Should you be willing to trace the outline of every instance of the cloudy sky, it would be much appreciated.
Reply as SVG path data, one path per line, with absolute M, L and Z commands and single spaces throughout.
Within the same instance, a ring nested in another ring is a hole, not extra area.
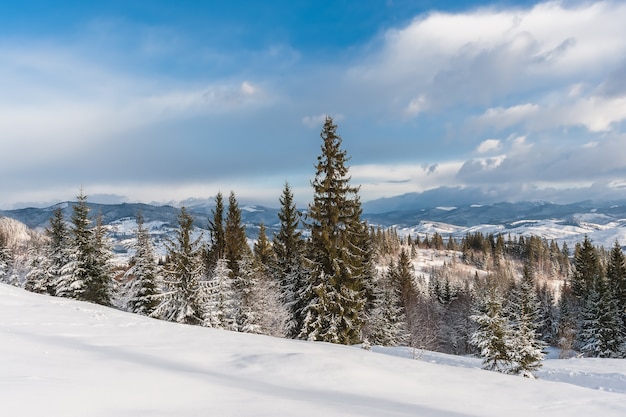
M 440 189 L 475 193 L 477 200 L 514 201 L 529 199 L 563 202 L 593 198 L 626 199 L 626 1 L 452 1 L 420 0 L 270 1 L 106 1 L 0 1 L 0 207 L 4 209 L 72 200 L 82 187 L 90 201 L 166 202 L 209 197 L 234 190 L 239 200 L 275 206 L 286 180 L 291 184 L 299 204 L 309 202 L 315 161 L 320 149 L 319 132 L 325 113 L 335 118 L 349 156 L 353 183 L 360 186 L 362 200 Z

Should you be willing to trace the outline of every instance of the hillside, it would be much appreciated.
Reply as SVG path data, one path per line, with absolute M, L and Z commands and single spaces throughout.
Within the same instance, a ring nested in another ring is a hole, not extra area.
M 62 417 L 117 416 L 317 416 L 511 416 L 624 416 L 626 412 L 626 360 L 551 360 L 545 369 L 554 381 L 532 380 L 475 369 L 475 360 L 421 352 L 415 360 L 365 351 L 354 347 L 282 339 L 167 323 L 91 304 L 33 294 L 0 284 L 0 386 L 0 397 L 5 415 Z M 396 349 L 387 352 L 406 356 L 409 351 Z

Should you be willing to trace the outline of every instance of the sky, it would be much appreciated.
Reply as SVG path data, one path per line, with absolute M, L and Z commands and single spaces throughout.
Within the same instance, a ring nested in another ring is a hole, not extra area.
M 362 202 L 401 194 L 434 191 L 475 193 L 477 202 L 539 200 L 561 203 L 591 199 L 626 199 L 626 1 L 437 1 L 433 0 L 329 1 L 111 1 L 103 2 L 26 0 L 19 2 L 0 1 L 0 209 L 39 206 L 75 199 L 81 188 L 91 202 L 176 202 L 234 191 L 240 202 L 277 206 L 285 182 L 289 182 L 299 205 L 310 202 L 316 159 L 320 152 L 320 130 L 325 114 L 334 118 L 348 155 L 353 185 L 359 185 Z

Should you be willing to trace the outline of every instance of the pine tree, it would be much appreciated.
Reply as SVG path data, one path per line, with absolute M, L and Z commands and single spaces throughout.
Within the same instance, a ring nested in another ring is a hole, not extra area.
M 259 232 L 257 240 L 254 245 L 253 250 L 255 260 L 265 267 L 267 268 L 271 268 L 274 261 L 274 253 L 270 242 L 267 236 L 265 224 L 262 221 L 259 228 Z
M 591 291 L 602 274 L 602 269 L 596 248 L 592 244 L 588 237 L 589 236 L 585 236 L 582 245 L 577 246 L 574 258 L 574 269 L 571 280 L 571 286 L 573 293 L 583 304 L 586 297 Z
M 586 356 L 607 358 L 616 357 L 622 357 L 624 353 L 624 335 L 621 329 L 622 323 L 619 317 L 616 305 L 604 277 L 599 277 L 587 298 L 584 306 L 582 312 L 583 321 L 581 326 L 580 339 L 581 350 Z
M 11 263 L 12 261 L 10 252 L 8 247 L 7 238 L 5 234 L 0 230 L 0 282 L 8 283 L 11 270 Z
M 318 158 L 315 178 L 312 183 L 314 190 L 313 202 L 309 208 L 311 238 L 308 258 L 311 264 L 311 271 L 305 320 L 301 336 L 311 339 L 346 344 L 358 342 L 360 338 L 365 300 L 363 292 L 363 281 L 365 256 L 362 244 L 367 231 L 360 219 L 361 209 L 357 187 L 351 186 L 346 163 L 348 159 L 346 152 L 341 149 L 341 137 L 336 133 L 337 127 L 330 117 L 326 117 L 321 136 L 323 141 L 321 154 Z
M 205 297 L 202 291 L 199 281 L 203 273 L 203 269 L 201 253 L 201 236 L 194 239 L 192 235 L 193 229 L 193 217 L 182 207 L 179 217 L 179 228 L 176 233 L 176 239 L 165 241 L 169 260 L 164 269 L 164 283 L 167 289 L 160 297 L 160 303 L 151 315 L 171 321 L 188 324 L 200 324 L 204 321 L 203 301 Z
M 238 205 L 234 192 L 231 191 L 229 198 L 229 204 L 225 223 L 224 240 L 224 255 L 228 262 L 228 267 L 232 272 L 234 278 L 240 275 L 239 267 L 239 263 L 245 256 L 250 254 L 250 249 L 247 243 L 245 231 L 245 227 L 242 223 L 241 216 L 241 211 Z
M 217 262 L 225 256 L 225 241 L 224 218 L 224 210 L 223 197 L 220 191 L 215 198 L 215 207 L 212 211 L 212 219 L 209 220 L 209 242 L 205 257 L 206 267 L 207 271 L 211 271 L 216 266 Z
M 300 215 L 293 200 L 293 195 L 290 186 L 286 183 L 279 201 L 281 207 L 278 215 L 280 222 L 280 229 L 273 239 L 273 248 L 276 261 L 273 269 L 280 288 L 281 299 L 287 310 L 287 318 L 285 326 L 286 337 L 295 338 L 300 334 L 304 321 L 304 311 L 306 299 L 303 292 L 307 288 L 306 281 L 306 274 L 303 262 L 303 254 L 304 244 L 300 229 Z
M 226 258 L 222 258 L 217 261 L 215 268 L 209 272 L 209 276 L 208 280 L 204 282 L 205 288 L 204 292 L 205 296 L 204 302 L 205 306 L 203 321 L 205 326 L 230 330 L 237 330 L 236 316 L 238 303 L 231 276 L 233 272 L 228 269 Z
M 84 300 L 107 306 L 111 305 L 111 288 L 112 284 L 111 271 L 111 265 L 110 263 L 112 256 L 109 243 L 105 234 L 106 231 L 102 223 L 102 216 L 98 215 L 95 228 L 93 231 L 92 254 L 90 272 L 89 278 L 86 282 L 85 290 L 83 294 Z
M 626 335 L 626 262 L 624 254 L 618 241 L 616 241 L 610 253 L 608 262 L 606 275 L 608 283 L 610 294 L 617 309 L 622 322 L 621 332 Z
M 94 291 L 88 287 L 92 281 L 94 274 L 94 261 L 96 254 L 94 232 L 91 226 L 91 222 L 89 215 L 90 210 L 87 204 L 87 197 L 83 194 L 81 189 L 81 193 L 77 197 L 77 203 L 73 207 L 73 212 L 71 218 L 72 229 L 71 227 L 72 244 L 70 256 L 71 260 L 68 266 L 70 273 L 68 279 L 59 282 L 60 286 L 57 287 L 57 294 L 70 298 L 74 298 L 86 301 L 94 301 Z
M 540 340 L 540 336 L 537 330 L 540 323 L 540 304 L 536 296 L 534 278 L 528 263 L 524 268 L 524 274 L 521 283 L 513 289 L 511 296 L 508 310 L 511 323 L 511 357 L 512 365 L 508 373 L 521 375 L 525 377 L 534 378 L 533 372 L 541 367 L 541 362 L 545 356 L 544 350 L 545 344 Z
M 156 262 L 152 245 L 148 231 L 144 226 L 144 221 L 142 213 L 137 213 L 137 225 L 135 249 L 135 253 L 131 261 L 131 265 L 125 274 L 126 279 L 128 279 L 127 287 L 128 295 L 127 307 L 129 311 L 143 315 L 150 316 L 156 308 L 158 304 L 157 297 L 159 293 L 157 284 L 158 274 L 158 266 Z
M 70 288 L 72 274 L 71 265 L 72 260 L 73 244 L 68 227 L 64 219 L 63 212 L 61 206 L 54 209 L 53 214 L 49 221 L 49 225 L 45 232 L 48 238 L 47 247 L 45 251 L 48 266 L 46 266 L 49 276 L 49 281 L 45 285 L 49 294 L 66 297 L 71 296 L 71 291 L 65 294 L 65 290 Z
M 490 286 L 487 290 L 476 313 L 470 317 L 478 326 L 477 330 L 472 334 L 471 343 L 479 349 L 479 355 L 483 360 L 482 369 L 508 373 L 512 366 L 511 335 L 511 329 L 503 311 L 503 301 L 502 297 L 495 286 Z
M 401 306 L 399 289 L 394 284 L 395 266 L 391 262 L 384 276 L 376 283 L 375 290 L 374 305 L 367 321 L 367 341 L 373 344 L 387 346 L 393 346 L 406 344 L 408 340 L 407 325 L 403 307 Z

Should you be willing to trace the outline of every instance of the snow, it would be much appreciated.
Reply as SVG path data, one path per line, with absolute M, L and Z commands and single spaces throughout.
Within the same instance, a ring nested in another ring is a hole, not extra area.
M 0 284 L 0 402 L 3 406 L 3 415 L 16 416 L 208 416 L 424 416 L 429 417 L 460 416 L 626 416 L 626 361 L 602 359 L 547 360 L 537 381 L 480 370 L 480 361 L 474 358 L 458 357 L 404 348 L 374 348 L 371 352 L 354 347 L 290 340 L 168 323 L 95 305 L 29 293 L 17 288 Z

